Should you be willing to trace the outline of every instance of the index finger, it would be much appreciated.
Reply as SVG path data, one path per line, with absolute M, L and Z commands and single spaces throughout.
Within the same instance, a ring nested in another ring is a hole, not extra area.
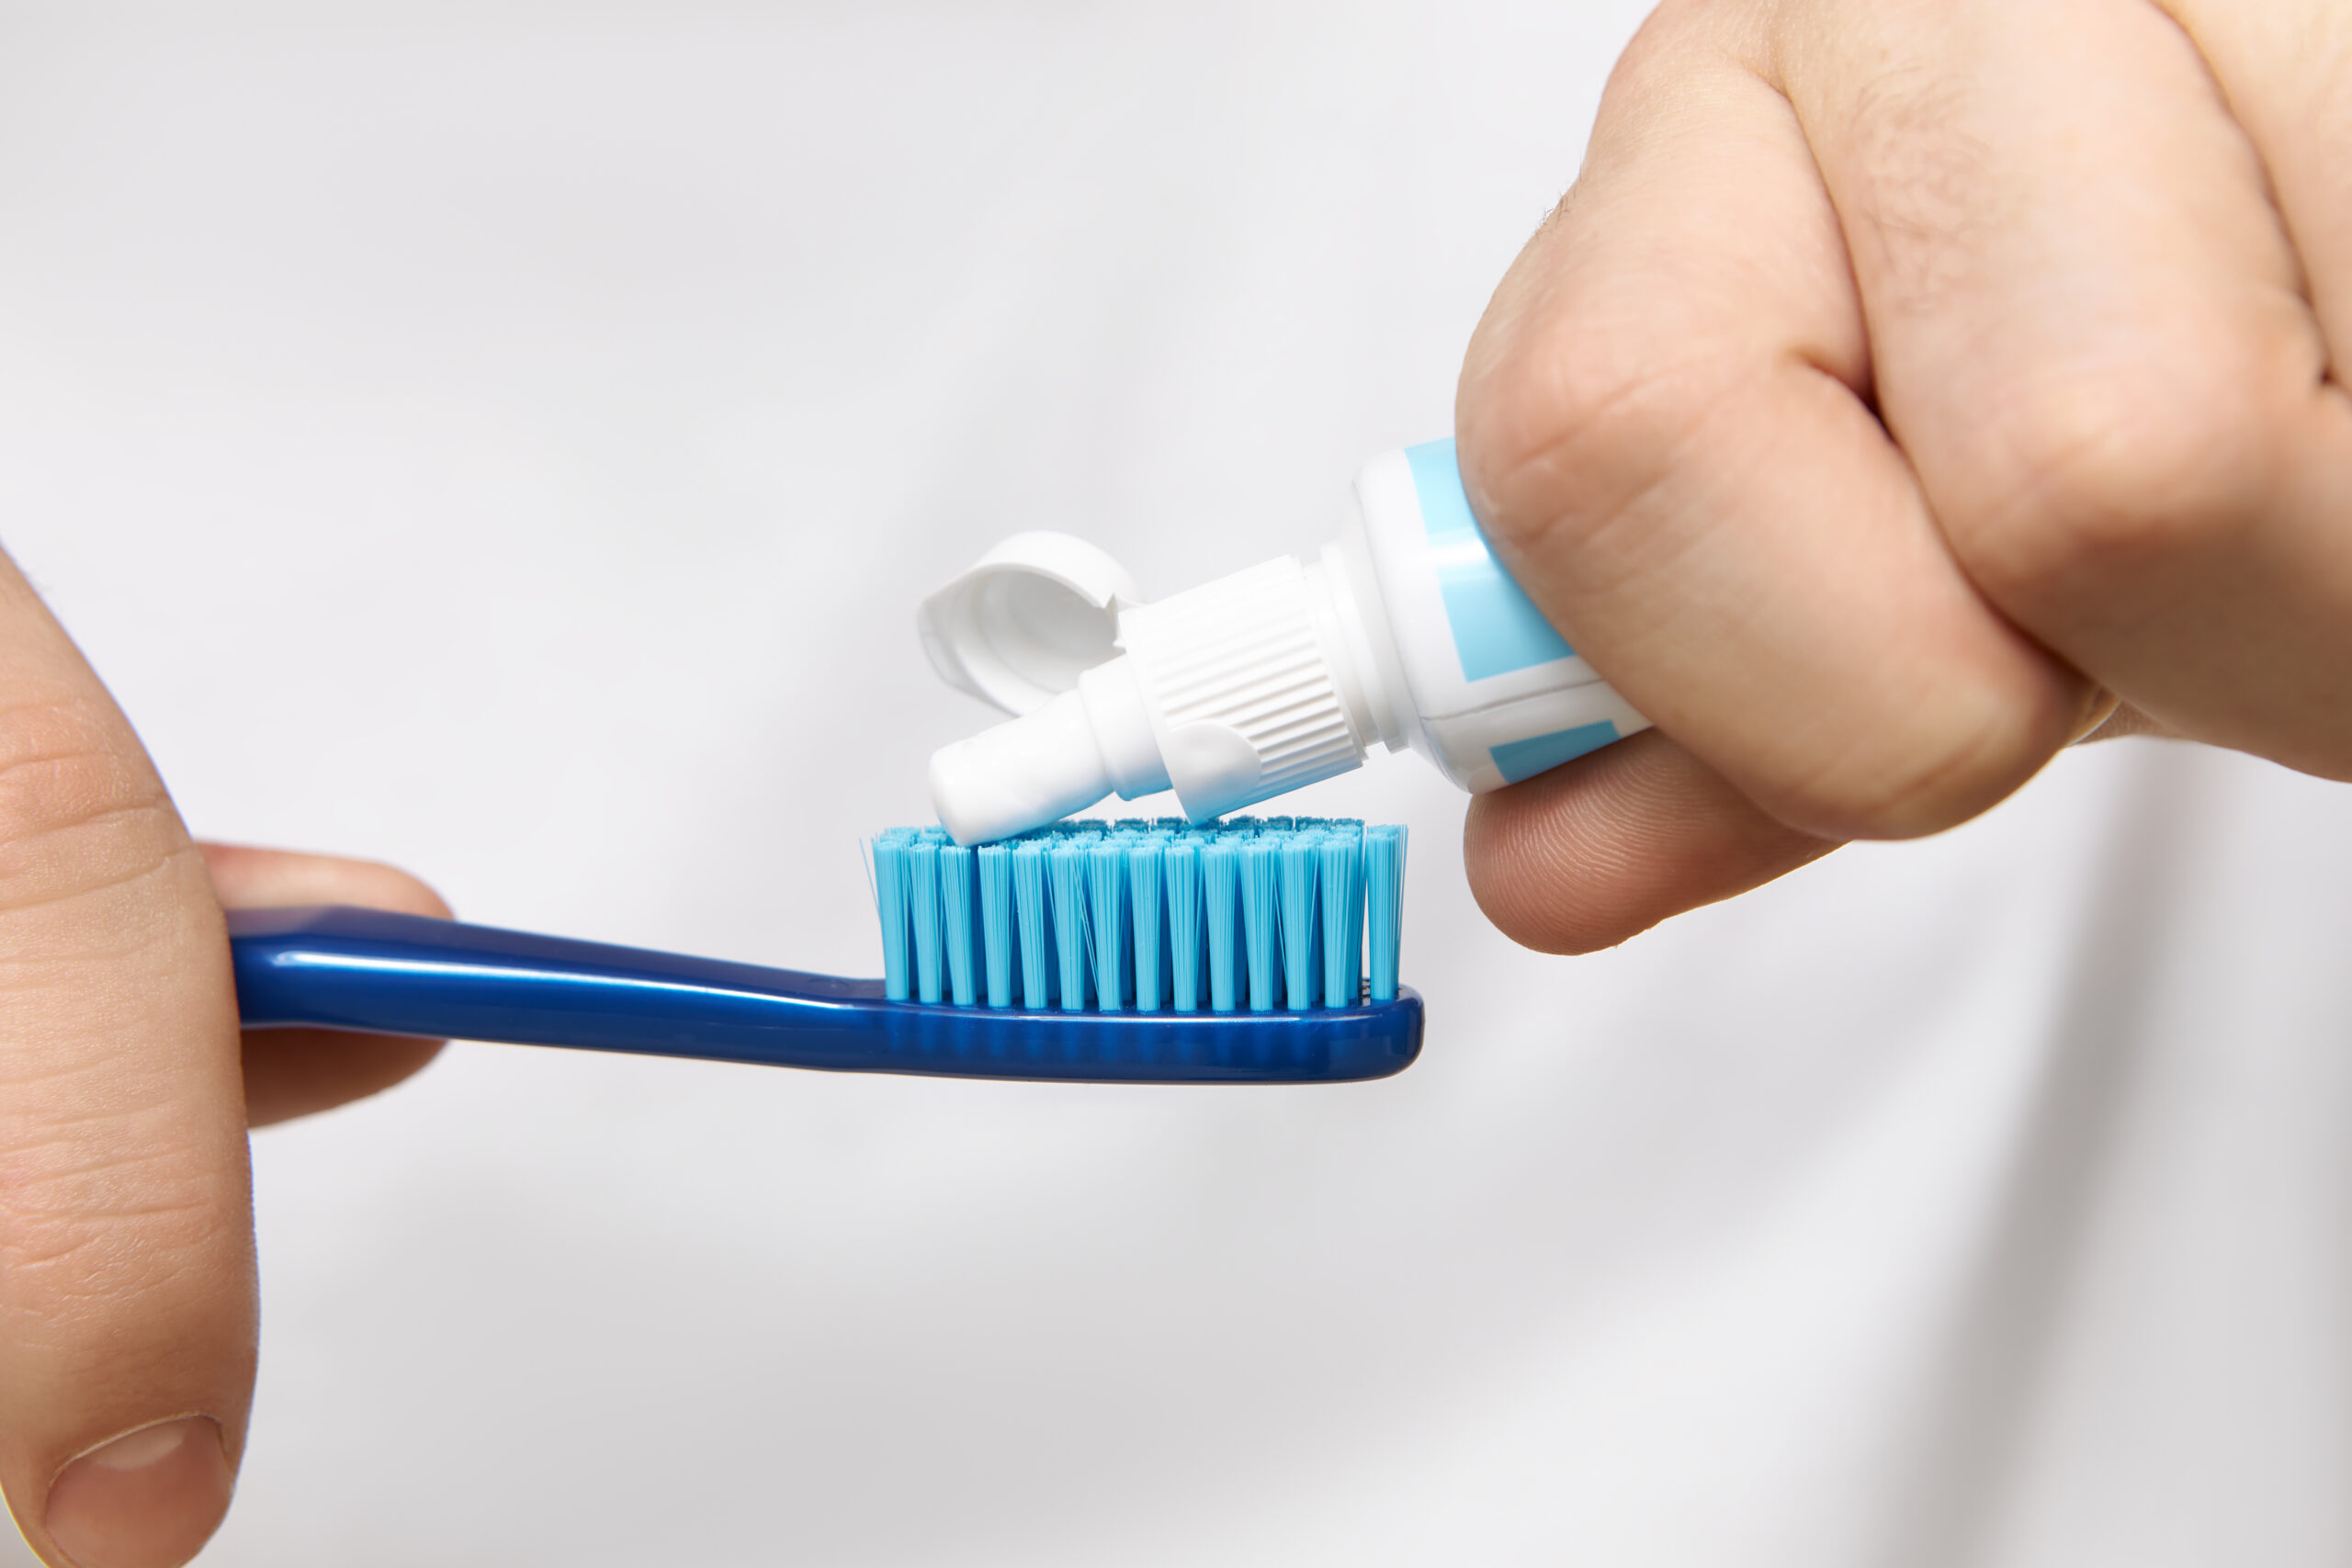
M 242 1043 L 247 1124 L 255 1127 L 315 1112 L 379 1091 L 421 1070 L 440 1052 L 443 1042 L 311 1028 L 248 1030 Z M 199 845 L 216 895 L 223 909 L 342 904 L 446 919 L 451 910 L 433 889 L 405 872 L 379 863 L 255 847 L 209 843 Z

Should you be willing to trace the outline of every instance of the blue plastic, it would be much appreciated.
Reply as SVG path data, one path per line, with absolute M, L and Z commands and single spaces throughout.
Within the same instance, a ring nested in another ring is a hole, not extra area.
M 1491 747 L 1488 754 L 1506 783 L 1516 784 L 1608 745 L 1621 738 L 1613 721 L 1603 720 Z
M 1453 437 L 1406 449 L 1448 621 L 1466 681 L 1472 682 L 1571 657 L 1574 650 L 1544 618 L 1524 592 L 1493 555 L 1473 513 L 1459 472 Z
M 826 1069 L 1016 1079 L 1132 1083 L 1310 1083 L 1370 1080 L 1400 1072 L 1417 1058 L 1423 1032 L 1422 1001 L 1408 988 L 1375 1004 L 1299 1012 L 1065 1011 L 888 1000 L 884 981 L 844 979 L 344 907 L 232 911 L 227 916 L 241 1011 L 246 1028 L 315 1027 L 406 1036 L 458 1038 Z M 943 965 L 937 950 L 917 955 L 933 987 Z

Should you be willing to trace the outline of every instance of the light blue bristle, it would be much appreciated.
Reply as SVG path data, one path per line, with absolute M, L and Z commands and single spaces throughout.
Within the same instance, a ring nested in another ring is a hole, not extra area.
M 1363 874 L 1363 824 L 1358 822 L 1348 825 L 1348 837 L 1352 850 L 1354 869 L 1350 874 L 1351 908 L 1345 922 L 1349 941 L 1348 973 L 1357 978 L 1350 981 L 1349 1004 L 1352 1005 L 1359 999 L 1364 955 L 1365 900 L 1365 879 Z
M 1241 848 L 1241 899 L 1250 1011 L 1274 1011 L 1279 1003 L 1278 987 L 1280 947 L 1278 883 L 1282 846 L 1272 835 L 1252 836 Z
M 949 844 L 937 851 L 940 880 L 940 923 L 948 975 L 950 998 L 956 1005 L 971 1006 L 978 1000 L 980 976 L 980 939 L 976 886 L 975 851 Z
M 1243 999 L 1246 966 L 1240 960 L 1242 949 L 1239 913 L 1239 887 L 1242 843 L 1238 838 L 1221 834 L 1203 844 L 1201 858 L 1209 986 L 1210 1011 L 1221 1013 L 1234 1012 Z
M 1152 831 L 1127 841 L 1125 874 L 1132 914 L 1131 935 L 1134 966 L 1134 1002 L 1138 1012 L 1159 1011 L 1170 995 L 1164 965 L 1165 906 L 1163 897 L 1163 854 L 1168 835 Z
M 1202 845 L 1193 838 L 1171 835 L 1160 848 L 1168 940 L 1168 965 L 1173 1010 L 1184 1013 L 1198 1011 L 1206 976 L 1201 866 Z
M 1335 830 L 1323 836 L 1317 843 L 1321 932 L 1323 1005 L 1333 1009 L 1355 1005 L 1360 988 L 1361 939 L 1363 903 L 1362 845 L 1354 834 Z
M 945 993 L 945 970 L 940 903 L 939 855 L 942 845 L 938 840 L 922 838 L 910 846 L 910 899 L 915 963 L 917 1000 L 933 1003 L 942 1001 Z
M 1012 886 L 1022 983 L 1022 1007 L 1031 1010 L 1043 1010 L 1051 1005 L 1054 954 L 1050 937 L 1051 924 L 1046 883 L 1047 840 L 1038 837 L 1028 837 L 1016 841 L 1012 849 Z
M 1375 1003 L 1394 1000 L 1396 995 L 1401 923 L 1401 897 L 1406 861 L 1407 833 L 1403 826 L 1374 826 L 1364 834 L 1366 914 L 1370 999 Z
M 1249 1012 L 1345 1008 L 1396 997 L 1405 830 L 1312 816 L 1234 818 L 1193 826 L 1173 819 L 1068 820 L 973 851 L 956 846 L 939 828 L 885 829 L 867 845 L 883 943 L 884 994 L 893 999 L 1033 1010 Z
M 872 868 L 883 950 L 885 997 L 890 1000 L 905 1001 L 912 996 L 912 956 L 910 898 L 911 831 L 894 828 L 878 835 L 871 845 Z
M 1047 870 L 1053 932 L 1058 962 L 1056 989 L 1058 1005 L 1065 1011 L 1082 1011 L 1086 1004 L 1087 947 L 1087 842 L 1078 835 L 1056 836 L 1047 852 Z
M 981 937 L 985 953 L 986 999 L 989 1008 L 1009 1008 L 1012 1002 L 1014 964 L 1017 940 L 1012 895 L 1012 847 L 1002 842 L 983 845 L 977 851 Z
M 1125 877 L 1127 849 L 1116 834 L 1091 844 L 1087 855 L 1087 875 L 1095 990 L 1098 1008 L 1104 1011 L 1121 1011 L 1132 990 L 1132 967 L 1127 957 L 1130 919 Z
M 1284 1005 L 1291 1010 L 1306 1010 L 1314 1006 L 1320 976 L 1317 954 L 1319 934 L 1316 906 L 1320 881 L 1318 874 L 1318 835 L 1311 832 L 1284 833 L 1279 841 L 1277 897 L 1282 937 Z

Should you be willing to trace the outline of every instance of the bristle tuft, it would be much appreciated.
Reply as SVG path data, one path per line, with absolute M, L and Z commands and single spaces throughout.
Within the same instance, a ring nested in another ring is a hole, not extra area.
M 884 830 L 869 845 L 873 880 L 883 947 L 885 995 L 888 1000 L 909 1000 L 912 995 L 911 860 L 912 829 L 901 828 Z
M 1207 941 L 1210 1011 L 1221 1013 L 1234 1012 L 1244 996 L 1239 893 L 1242 837 L 1220 833 L 1204 845 L 1202 860 Z
M 1055 987 L 1058 1006 L 1065 1011 L 1080 1011 L 1085 1009 L 1087 951 L 1086 846 L 1072 837 L 1060 837 L 1047 850 L 1047 868 L 1051 895 L 1050 905 L 1058 962 Z
M 950 844 L 939 848 L 941 931 L 952 999 L 956 1005 L 970 1006 L 978 1000 L 980 939 L 978 923 L 975 851 Z
M 981 846 L 977 852 L 980 915 L 979 929 L 985 954 L 986 1001 L 990 1008 L 1007 1008 L 1012 1005 L 1017 932 L 1014 919 L 1011 847 L 1001 842 Z
M 1123 847 L 1125 862 L 1124 874 L 1129 894 L 1135 1008 L 1140 1012 L 1159 1011 L 1168 994 L 1163 962 L 1165 920 L 1162 850 L 1168 835 L 1152 831 L 1127 840 Z
M 1247 961 L 1249 1010 L 1255 1012 L 1275 1011 L 1279 940 L 1277 886 L 1281 845 L 1271 834 L 1254 834 L 1241 848 L 1240 864 L 1243 931 Z
M 925 1002 L 943 1001 L 945 992 L 938 861 L 941 845 L 937 840 L 920 838 L 912 847 L 911 907 L 913 913 L 917 999 Z
M 1129 911 L 1125 896 L 1125 847 L 1108 837 L 1092 841 L 1086 852 L 1087 886 L 1097 1006 L 1101 1011 L 1122 1011 L 1131 985 L 1127 949 Z
M 1401 929 L 1401 897 L 1406 865 L 1407 832 L 1403 826 L 1377 826 L 1366 829 L 1364 846 L 1370 999 L 1374 1002 L 1393 1001 L 1396 994 Z
M 1163 842 L 1161 852 L 1171 1007 L 1176 1012 L 1188 1013 L 1199 1010 L 1205 976 L 1205 937 L 1201 871 L 1202 844 L 1193 836 L 1171 835 Z

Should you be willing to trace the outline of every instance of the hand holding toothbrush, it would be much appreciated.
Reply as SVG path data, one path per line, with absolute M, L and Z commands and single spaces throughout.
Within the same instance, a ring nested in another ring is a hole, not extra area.
M 1667 0 L 1615 70 L 1580 178 L 1502 283 L 1467 355 L 1457 405 L 1460 463 L 1476 510 L 1521 585 L 1656 729 L 1472 805 L 1466 853 L 1480 902 L 1506 932 L 1548 951 L 1587 951 L 1776 876 L 1848 840 L 1932 834 L 1996 804 L 2077 738 L 2153 729 L 2247 751 L 2328 778 L 2352 778 L 2352 404 L 2331 367 L 2352 344 L 2352 11 L 2324 0 L 2001 0 L 1968 6 Z
M 241 1041 L 221 906 L 346 903 L 445 916 L 430 889 L 391 868 L 332 858 L 194 845 L 128 722 L 15 568 L 0 558 L 0 1484 L 28 1540 L 47 1558 L 89 1568 L 140 1568 L 184 1561 L 212 1533 L 228 1504 L 254 1375 L 256 1290 L 245 1136 L 247 1125 L 314 1111 L 377 1090 L 423 1066 L 437 1043 L 351 1036 L 327 1042 L 278 1031 Z

